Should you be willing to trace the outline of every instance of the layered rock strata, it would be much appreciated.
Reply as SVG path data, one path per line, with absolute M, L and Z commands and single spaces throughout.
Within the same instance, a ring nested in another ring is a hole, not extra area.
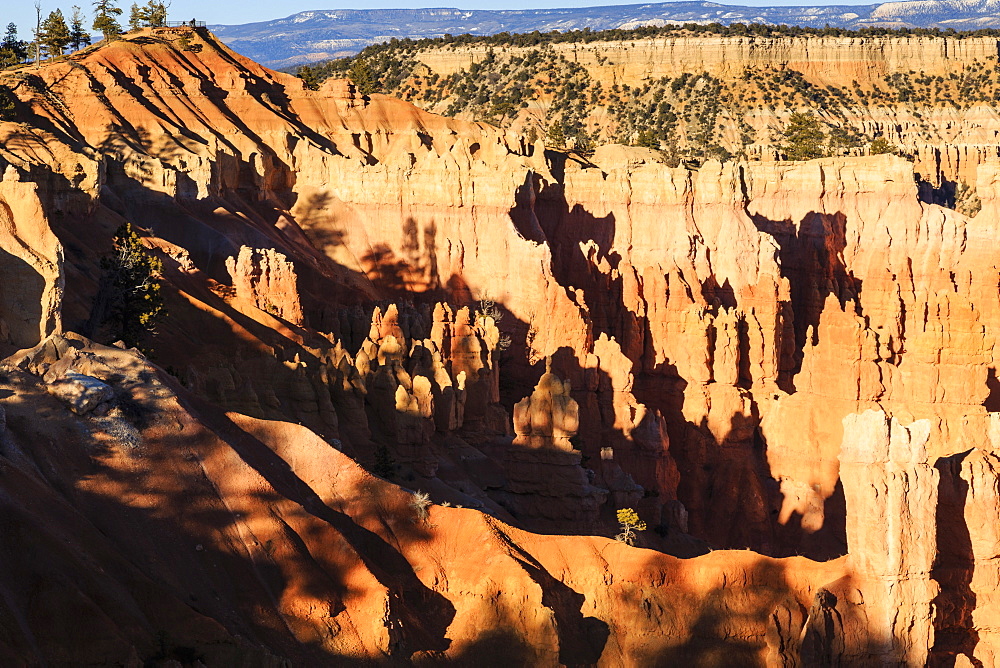
M 130 221 L 162 261 L 168 315 L 149 338 L 153 358 L 177 383 L 132 353 L 58 336 L 9 362 L 4 456 L 18 471 L 4 500 L 19 529 L 63 556 L 61 583 L 94 572 L 78 602 L 113 589 L 128 617 L 99 616 L 88 602 L 66 608 L 89 621 L 80 633 L 110 639 L 83 658 L 97 663 L 149 657 L 158 628 L 231 659 L 262 651 L 303 661 L 483 657 L 502 643 L 510 663 L 585 664 L 734 662 L 900 661 L 992 655 L 989 518 L 997 395 L 996 169 L 980 167 L 976 185 L 984 208 L 975 218 L 920 201 L 911 162 L 888 156 L 787 163 L 708 162 L 697 171 L 669 167 L 648 150 L 607 145 L 585 162 L 483 125 L 438 117 L 382 95 L 367 98 L 336 82 L 316 92 L 229 52 L 206 33 L 149 31 L 39 69 L 0 77 L 16 96 L 20 123 L 0 123 L 0 220 L 9 230 L 0 305 L 9 349 L 32 347 L 54 332 L 86 328 L 114 230 Z M 651 528 L 641 540 L 651 547 L 749 547 L 760 553 L 718 551 L 687 561 L 593 537 L 540 538 L 524 530 L 616 532 L 614 510 L 634 507 Z M 70 371 L 95 378 L 119 392 L 107 415 L 74 416 L 44 389 L 44 381 Z M 18 591 L 9 605 L 32 629 L 7 644 L 15 660 L 59 662 L 80 638 L 45 635 L 45 622 L 26 612 L 30 595 Z M 867 532 L 862 508 L 896 519 L 890 541 Z M 87 548 L 62 547 L 63 527 L 88 524 Z M 418 490 L 434 501 L 478 509 L 430 508 L 430 527 L 420 523 Z M 969 549 L 943 538 L 960 517 L 966 518 Z M 126 545 L 150 525 L 161 539 Z M 350 457 L 408 490 L 362 472 Z M 39 573 L 27 559 L 19 583 Z
M 952 435 L 982 444 L 995 340 L 987 326 L 995 312 L 988 212 L 995 206 L 989 169 L 980 170 L 981 215 L 974 219 L 919 201 L 910 163 L 889 156 L 784 163 L 709 163 L 696 172 L 667 167 L 643 150 L 606 146 L 588 164 L 527 145 L 488 126 L 438 118 L 386 97 L 364 98 L 331 82 L 318 93 L 231 55 L 209 39 L 197 57 L 161 36 L 146 45 L 130 42 L 40 70 L 45 94 L 23 82 L 12 86 L 49 142 L 10 124 L 3 158 L 63 211 L 56 231 L 78 250 L 67 268 L 76 294 L 63 318 L 84 322 L 101 247 L 77 232 L 85 226 L 115 229 L 123 216 L 141 220 L 164 255 L 182 316 L 164 332 L 161 354 L 214 398 L 263 417 L 290 416 L 334 437 L 319 362 L 336 339 L 353 355 L 361 342 L 343 314 L 355 301 L 382 294 L 438 296 L 468 303 L 486 295 L 504 307 L 502 327 L 513 342 L 504 401 L 508 412 L 537 382 L 526 366 L 552 355 L 554 371 L 570 382 L 581 409 L 581 452 L 595 463 L 609 446 L 615 463 L 641 487 L 653 516 L 678 499 L 688 513 L 690 530 L 717 545 L 751 546 L 774 553 L 838 554 L 844 551 L 843 509 L 836 490 L 841 418 L 876 403 L 932 420 L 931 453 L 949 455 Z M 269 245 L 294 265 L 301 307 L 311 330 L 294 331 L 230 302 L 225 258 Z M 63 151 L 45 179 L 29 176 L 38 157 Z M 114 130 L 120 116 L 156 139 Z M 204 332 L 203 345 L 183 345 L 191 331 Z M 117 81 L 141 81 L 143 96 Z M 90 81 L 116 93 L 94 96 Z M 244 117 L 254 132 L 234 132 Z M 234 351 L 243 360 L 239 371 L 229 361 Z M 611 489 L 614 471 L 597 484 Z M 227 332 L 239 331 L 235 350 Z

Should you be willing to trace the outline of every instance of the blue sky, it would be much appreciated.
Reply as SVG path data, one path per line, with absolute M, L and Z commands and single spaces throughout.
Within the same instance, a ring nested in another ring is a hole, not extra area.
M 216 0 L 209 2 L 202 0 L 172 0 L 169 17 L 174 20 L 187 20 L 194 18 L 213 24 L 240 24 L 280 18 L 302 11 L 348 8 L 385 8 L 454 7 L 470 9 L 505 9 L 596 6 L 639 4 L 633 0 L 617 2 L 613 0 L 523 0 L 503 1 L 409 2 L 404 1 L 374 2 L 326 2 L 322 0 L 294 0 L 283 2 L 271 0 Z M 0 0 L 0 25 L 5 26 L 12 21 L 18 25 L 22 40 L 30 37 L 35 18 L 33 3 L 22 0 Z M 754 6 L 852 4 L 875 4 L 869 0 L 840 0 L 836 2 L 811 3 L 801 0 L 727 0 L 719 4 L 737 4 Z M 68 17 L 74 4 L 79 5 L 89 17 L 92 4 L 85 0 L 41 0 L 43 17 L 58 7 Z M 123 18 L 127 19 L 128 10 L 133 0 L 119 0 L 119 5 L 124 11 Z

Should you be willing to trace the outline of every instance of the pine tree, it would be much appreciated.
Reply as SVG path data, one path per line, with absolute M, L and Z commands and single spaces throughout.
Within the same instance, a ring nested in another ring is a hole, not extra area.
M 152 330 L 157 320 L 163 313 L 163 299 L 159 277 L 162 271 L 162 261 L 147 250 L 129 222 L 117 229 L 114 239 L 115 254 L 101 261 L 104 272 L 101 286 L 102 294 L 95 309 L 101 311 L 97 320 L 106 324 L 111 340 L 121 339 L 128 347 L 136 347 L 142 338 Z
M 132 30 L 136 30 L 147 25 L 147 15 L 145 6 L 140 7 L 137 3 L 133 3 L 130 8 L 129 23 L 129 28 Z
M 368 95 L 376 91 L 377 87 L 376 80 L 367 61 L 361 58 L 355 58 L 352 62 L 348 75 L 348 77 L 354 84 L 358 93 L 362 95 Z
M 594 140 L 586 131 L 581 129 L 576 134 L 573 139 L 573 147 L 579 152 L 583 154 L 590 154 L 593 152 L 595 144 Z
M 0 67 L 8 67 L 23 62 L 27 56 L 27 45 L 22 40 L 18 39 L 17 28 L 16 24 L 10 23 L 7 27 L 7 31 L 2 41 L 0 41 Z
M 0 121 L 13 121 L 16 117 L 16 108 L 13 93 L 7 87 L 0 85 Z
M 621 532 L 616 536 L 616 540 L 623 542 L 629 545 L 633 545 L 636 539 L 637 532 L 646 530 L 647 526 L 645 522 L 641 520 L 638 514 L 634 509 L 628 508 L 624 508 L 617 511 L 617 518 Z
M 309 90 L 319 90 L 320 82 L 314 69 L 307 65 L 303 65 L 298 68 L 296 72 L 297 77 L 303 80 L 304 86 Z
M 653 130 L 649 129 L 644 129 L 637 134 L 634 145 L 636 146 L 654 149 L 659 149 L 660 145 L 660 141 Z
M 899 149 L 883 137 L 878 137 L 871 142 L 869 150 L 869 155 L 886 154 L 896 154 Z
M 162 27 L 166 25 L 169 3 L 161 2 L 157 0 L 150 0 L 145 7 L 147 25 L 151 27 Z
M 548 129 L 546 135 L 546 144 L 556 148 L 561 148 L 565 146 L 566 140 L 565 131 L 561 122 L 554 122 Z
M 71 42 L 71 35 L 61 10 L 57 9 L 49 14 L 49 15 L 41 25 L 41 31 L 38 37 L 40 43 L 44 46 L 47 53 L 50 57 L 62 55 L 66 46 Z
M 130 29 L 134 30 L 146 27 L 162 27 L 166 25 L 167 15 L 169 4 L 155 0 L 150 0 L 144 5 L 132 4 L 130 9 L 129 22 Z
M 394 474 L 395 468 L 395 463 L 390 453 L 385 445 L 379 445 L 375 451 L 375 456 L 374 465 L 372 469 L 372 473 L 387 480 L 391 480 Z
M 17 27 L 13 22 L 7 25 L 7 31 L 0 48 L 9 50 L 13 52 L 17 58 L 19 62 L 24 61 L 28 55 L 28 43 L 22 40 L 18 39 Z
M 785 142 L 781 147 L 788 160 L 807 160 L 826 156 L 827 152 L 825 147 L 826 135 L 819 120 L 810 113 L 793 112 L 789 117 L 789 122 L 782 134 Z
M 79 6 L 73 6 L 73 12 L 70 24 L 70 44 L 75 51 L 90 45 L 91 43 L 91 36 L 89 32 L 84 29 L 84 17 Z
M 105 39 L 110 40 L 121 34 L 122 30 L 121 26 L 115 17 L 122 15 L 122 10 L 115 5 L 113 0 L 95 0 L 94 4 L 95 10 L 95 17 L 92 26 L 94 30 L 98 30 L 103 34 Z

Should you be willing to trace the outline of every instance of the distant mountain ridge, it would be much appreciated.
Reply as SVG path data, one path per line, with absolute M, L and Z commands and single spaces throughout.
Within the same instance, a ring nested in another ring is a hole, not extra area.
M 753 7 L 705 2 L 678 2 L 575 8 L 533 9 L 493 11 L 449 8 L 344 10 L 320 10 L 301 12 L 282 19 L 239 25 L 214 25 L 210 27 L 226 44 L 247 56 L 270 67 L 282 67 L 354 54 L 370 44 L 397 38 L 439 37 L 445 34 L 485 34 L 584 29 L 604 30 L 676 23 L 764 23 L 822 27 L 826 25 L 854 29 L 870 26 L 901 27 L 936 27 L 969 30 L 1000 27 L 1000 0 L 913 0 L 877 4 L 786 7 Z

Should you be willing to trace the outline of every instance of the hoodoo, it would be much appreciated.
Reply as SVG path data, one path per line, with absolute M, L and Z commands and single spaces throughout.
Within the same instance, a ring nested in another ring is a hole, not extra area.
M 518 130 L 443 116 L 333 78 L 317 89 L 243 59 L 202 28 L 143 29 L 41 66 L 0 72 L 0 93 L 12 101 L 10 117 L 0 123 L 0 544 L 0 656 L 4 665 L 338 665 L 419 661 L 463 665 L 994 665 L 999 623 L 994 608 L 1000 393 L 998 367 L 997 163 L 985 158 L 957 167 L 982 205 L 977 215 L 942 206 L 915 177 L 915 164 L 897 155 L 844 155 L 794 162 L 732 158 L 678 164 L 658 149 L 610 144 L 582 153 L 530 141 Z M 122 322 L 142 332 L 136 348 L 120 337 Z M 635 516 L 634 546 L 613 538 Z

